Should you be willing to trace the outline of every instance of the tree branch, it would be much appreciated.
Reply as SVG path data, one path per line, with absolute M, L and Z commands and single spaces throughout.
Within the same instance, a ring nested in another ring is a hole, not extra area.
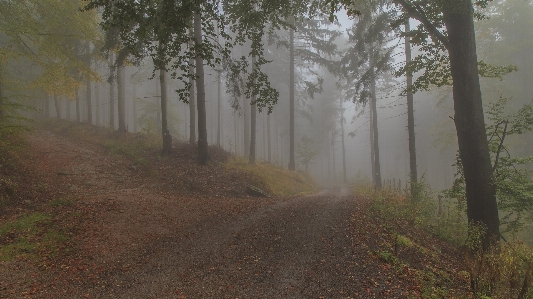
M 496 151 L 496 156 L 493 168 L 492 167 L 492 171 L 493 173 L 496 169 L 498 164 L 499 156 L 503 146 L 503 144 L 506 134 L 508 123 L 507 119 L 504 123 L 505 123 L 504 129 L 502 133 L 502 137 L 501 137 L 497 152 Z
M 394 3 L 402 6 L 407 12 L 409 16 L 421 22 L 424 26 L 431 36 L 435 37 L 438 40 L 447 48 L 449 47 L 449 41 L 447 37 L 435 27 L 435 26 L 427 17 L 420 7 L 411 5 L 404 0 L 393 0 Z

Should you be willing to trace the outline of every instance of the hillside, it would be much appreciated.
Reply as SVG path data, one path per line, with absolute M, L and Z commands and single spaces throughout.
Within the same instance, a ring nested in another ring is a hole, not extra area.
M 413 228 L 407 224 L 380 218 L 369 210 L 369 198 L 355 198 L 347 188 L 325 190 L 312 194 L 313 188 L 306 177 L 260 165 L 254 170 L 219 149 L 211 148 L 213 162 L 204 167 L 196 166 L 193 147 L 177 144 L 173 156 L 161 157 L 146 136 L 132 134 L 125 137 L 96 128 L 65 123 L 56 123 L 30 133 L 13 154 L 15 158 L 3 163 L 2 180 L 11 182 L 2 186 L 3 201 L 0 230 L 0 298 L 100 298 L 112 296 L 123 298 L 447 298 L 468 298 L 468 278 L 460 262 L 461 254 L 451 246 Z M 282 186 L 304 186 L 289 196 L 256 197 L 246 189 L 251 183 L 269 192 L 289 192 Z

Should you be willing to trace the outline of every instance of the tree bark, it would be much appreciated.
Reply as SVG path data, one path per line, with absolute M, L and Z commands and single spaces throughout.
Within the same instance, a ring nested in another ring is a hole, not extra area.
M 374 119 L 373 106 L 371 102 L 369 105 L 369 120 L 370 118 L 369 125 L 370 148 L 371 162 L 371 167 L 372 183 L 375 187 L 376 183 L 376 179 L 375 162 L 374 163 L 375 159 L 374 153 L 375 155 L 374 146 L 374 126 L 373 117 Z
M 60 105 L 59 100 L 56 94 L 54 92 L 53 99 L 54 97 L 54 102 L 56 113 L 56 117 L 57 119 L 61 119 L 61 109 Z
M 485 127 L 481 92 L 480 88 L 472 4 L 470 0 L 453 0 L 454 11 L 445 11 L 443 15 L 449 39 L 448 51 L 453 82 L 454 116 L 458 140 L 459 150 L 464 172 L 467 202 L 467 215 L 470 224 L 483 224 L 486 229 L 486 234 L 483 240 L 483 247 L 487 248 L 492 244 L 500 239 L 498 210 L 494 186 L 492 180 L 492 169 Z
M 417 170 L 416 153 L 415 132 L 414 127 L 415 127 L 414 120 L 414 107 L 413 94 L 410 90 L 412 83 L 412 77 L 409 73 L 406 76 L 406 86 L 407 92 L 406 92 L 408 116 L 408 144 L 409 148 L 410 168 L 410 176 L 411 182 L 418 182 Z M 405 44 L 406 64 L 411 63 L 411 54 L 410 39 L 407 35 L 405 38 Z M 405 24 L 405 31 L 407 34 L 410 30 L 410 24 L 408 19 Z
M 345 142 L 344 131 L 344 127 L 343 104 L 342 97 L 339 97 L 340 109 L 340 116 L 341 136 L 342 155 L 343 173 L 343 183 L 347 184 L 346 164 L 346 159 Z
M 256 154 L 256 132 L 257 134 L 256 126 L 257 122 L 256 117 L 257 108 L 256 103 L 256 97 L 254 93 L 255 92 L 252 93 L 251 102 L 250 118 L 251 124 L 250 145 L 249 160 L 249 164 L 255 164 Z M 252 64 L 251 62 L 252 71 L 253 73 L 256 63 L 256 57 L 252 55 Z M 254 83 L 255 85 L 255 80 Z
M 87 76 L 86 81 L 86 94 L 87 114 L 87 122 L 92 125 L 93 124 L 92 117 L 92 107 L 91 86 L 91 81 L 89 76 Z M 90 42 L 88 41 L 87 40 L 86 45 L 87 63 L 90 69 L 91 66 L 90 49 Z
M 95 84 L 95 123 L 98 127 L 99 126 L 101 125 L 100 116 L 101 111 L 100 102 L 100 97 L 99 84 Z
M 3 75 L 3 69 L 0 65 L 0 120 L 1 122 L 4 118 L 4 102 L 5 104 L 4 98 L 4 94 Z
M 162 155 L 167 155 L 171 154 L 172 150 L 172 138 L 169 131 L 168 127 L 167 118 L 168 113 L 167 108 L 167 92 L 166 75 L 166 71 L 162 69 L 160 72 L 160 79 L 161 101 L 161 117 L 163 145 Z
M 217 80 L 217 144 L 220 148 L 221 146 L 222 125 L 221 122 L 221 78 L 222 70 L 217 70 L 217 75 L 218 73 Z
M 138 121 L 137 118 L 137 110 L 136 106 L 137 98 L 137 86 L 135 83 L 132 87 L 133 96 L 132 103 L 132 110 L 133 128 L 133 132 L 137 132 Z
M 76 94 L 76 118 L 77 122 L 81 122 L 81 118 L 80 103 L 79 89 L 78 87 Z
M 267 135 L 268 153 L 268 163 L 272 163 L 272 158 L 271 141 L 271 133 L 270 118 L 270 114 L 267 114 Z
M 378 136 L 377 113 L 377 108 L 376 101 L 377 103 L 376 95 L 375 78 L 373 62 L 371 63 L 372 71 L 372 79 L 370 83 L 371 102 L 372 108 L 373 135 L 374 157 L 374 164 L 375 174 L 374 187 L 378 190 L 382 190 L 382 185 L 380 169 L 380 162 L 379 141 Z
M 288 169 L 293 171 L 296 169 L 295 162 L 295 96 L 294 59 L 294 30 L 290 27 L 289 56 L 289 67 L 290 71 L 289 78 L 290 76 L 289 84 L 289 88 L 290 124 L 290 136 L 289 165 Z
M 48 96 L 46 96 L 44 103 L 44 115 L 45 119 L 51 118 L 50 117 L 50 113 L 49 102 L 50 100 Z
M 207 132 L 206 121 L 206 107 L 205 98 L 204 75 L 203 59 L 200 53 L 197 53 L 196 55 L 197 97 L 198 121 L 198 148 L 199 154 L 198 163 L 201 165 L 206 165 L 209 159 L 208 154 Z M 202 29 L 201 16 L 200 12 L 196 12 L 194 18 L 194 35 L 198 47 L 202 44 Z
M 196 103 L 195 86 L 195 82 L 194 78 L 190 77 L 189 80 L 190 85 L 189 96 L 189 144 L 196 144 Z M 191 58 L 189 61 L 189 72 L 191 75 L 195 74 L 194 65 L 194 60 Z M 190 35 L 193 36 L 194 32 L 192 28 L 190 30 Z M 191 41 L 191 47 L 193 46 Z
M 118 111 L 118 132 L 123 133 L 127 132 L 125 116 L 125 84 L 126 86 L 125 79 L 125 67 L 122 60 L 118 62 L 117 73 L 118 99 L 117 105 Z
M 115 125 L 115 92 L 114 71 L 114 56 L 112 51 L 110 54 L 110 73 L 109 82 L 110 86 L 109 101 L 109 125 L 114 131 Z

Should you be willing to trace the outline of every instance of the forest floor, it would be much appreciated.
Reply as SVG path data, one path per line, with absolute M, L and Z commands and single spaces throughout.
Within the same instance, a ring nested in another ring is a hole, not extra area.
M 171 158 L 155 159 L 148 170 L 138 166 L 129 157 L 110 153 L 100 146 L 43 130 L 37 130 L 26 137 L 29 146 L 11 184 L 18 186 L 19 203 L 0 206 L 0 298 L 469 298 L 468 283 L 458 250 L 403 223 L 384 222 L 369 211 L 367 200 L 354 197 L 347 187 L 329 188 L 311 195 L 263 198 L 246 194 L 246 178 L 243 173 L 215 164 L 203 167 L 195 166 L 193 154 L 177 153 Z M 398 245 L 398 233 L 406 237 Z

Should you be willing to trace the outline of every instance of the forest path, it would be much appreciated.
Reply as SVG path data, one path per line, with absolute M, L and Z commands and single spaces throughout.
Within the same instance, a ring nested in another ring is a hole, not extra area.
M 334 188 L 311 195 L 285 198 L 230 197 L 222 195 L 181 194 L 161 187 L 160 181 L 180 180 L 156 175 L 149 176 L 131 166 L 132 162 L 123 157 L 106 153 L 102 147 L 78 142 L 66 137 L 46 132 L 36 132 L 28 138 L 35 151 L 37 166 L 61 192 L 67 198 L 75 203 L 67 208 L 83 219 L 75 237 L 75 246 L 68 252 L 51 260 L 36 264 L 25 264 L 21 261 L 0 264 L 0 283 L 0 298 L 386 298 L 393 298 L 391 291 L 403 293 L 401 285 L 389 287 L 394 270 L 382 266 L 371 255 L 367 243 L 376 235 L 361 203 L 352 196 L 350 190 L 345 188 Z

